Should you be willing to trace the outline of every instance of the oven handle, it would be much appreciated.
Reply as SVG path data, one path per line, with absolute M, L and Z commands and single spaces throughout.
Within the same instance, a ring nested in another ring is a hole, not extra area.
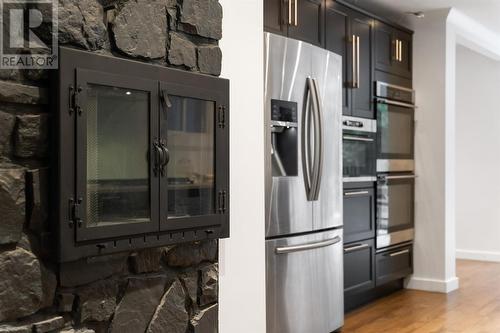
M 369 191 L 354 191 L 352 192 L 344 192 L 344 196 L 358 196 L 365 195 L 369 194 Z
M 315 249 L 325 247 L 336 244 L 341 242 L 341 240 L 342 240 L 340 236 L 334 236 L 336 237 L 330 239 L 318 242 L 296 245 L 284 247 L 277 247 L 275 250 L 276 254 L 285 254 L 289 253 L 302 251 Z
M 343 138 L 343 139 L 347 140 L 356 141 L 370 142 L 374 142 L 374 139 L 362 137 L 352 136 L 348 135 L 344 135 Z
M 391 105 L 399 106 L 416 109 L 417 108 L 415 105 L 407 103 L 395 101 L 383 98 L 376 98 L 376 100 L 379 104 L 380 103 Z
M 397 176 L 395 175 L 393 176 L 380 176 L 381 179 L 385 179 L 389 180 L 396 179 L 414 179 L 418 177 L 415 175 L 401 175 Z

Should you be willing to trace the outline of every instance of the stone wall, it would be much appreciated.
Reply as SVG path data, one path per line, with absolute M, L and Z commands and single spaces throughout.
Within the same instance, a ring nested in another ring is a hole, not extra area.
M 217 241 L 208 241 L 86 259 L 60 265 L 52 261 L 49 249 L 41 245 L 50 233 L 51 192 L 54 182 L 50 177 L 50 157 L 56 153 L 49 144 L 50 128 L 55 111 L 48 103 L 51 92 L 48 82 L 48 72 L 40 70 L 0 70 L 0 333 L 27 332 L 128 332 L 211 333 L 217 331 L 218 270 Z M 222 9 L 217 0 L 130 0 L 126 1 L 92 0 L 59 0 L 59 44 L 90 51 L 214 75 L 220 74 L 222 56 L 218 44 L 221 34 Z

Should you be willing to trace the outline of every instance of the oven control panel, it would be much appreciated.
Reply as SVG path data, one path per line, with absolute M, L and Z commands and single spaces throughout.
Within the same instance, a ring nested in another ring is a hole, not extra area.
M 375 133 L 377 129 L 376 122 L 376 120 L 372 119 L 359 118 L 355 117 L 343 116 L 342 119 L 342 126 L 343 130 L 357 131 L 362 132 L 368 132 Z

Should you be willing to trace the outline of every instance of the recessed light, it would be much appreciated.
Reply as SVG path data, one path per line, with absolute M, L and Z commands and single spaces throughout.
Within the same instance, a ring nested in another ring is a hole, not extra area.
M 132 92 L 128 91 L 127 90 L 126 95 L 131 95 L 131 93 Z

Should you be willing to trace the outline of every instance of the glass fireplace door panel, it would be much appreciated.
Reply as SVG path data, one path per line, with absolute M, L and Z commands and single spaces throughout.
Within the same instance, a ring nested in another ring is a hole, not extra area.
M 149 126 L 149 92 L 94 84 L 88 84 L 85 99 L 84 110 L 87 119 L 86 162 L 86 227 L 99 227 L 133 223 L 151 222 L 150 205 L 150 188 L 149 159 L 148 155 L 150 131 Z
M 168 219 L 191 217 L 210 215 L 215 213 L 215 102 L 194 98 L 173 95 L 169 95 L 169 105 L 162 114 L 161 138 L 166 140 L 166 146 L 169 152 L 169 160 L 166 171 L 168 192 L 167 196 L 168 206 L 167 211 Z

